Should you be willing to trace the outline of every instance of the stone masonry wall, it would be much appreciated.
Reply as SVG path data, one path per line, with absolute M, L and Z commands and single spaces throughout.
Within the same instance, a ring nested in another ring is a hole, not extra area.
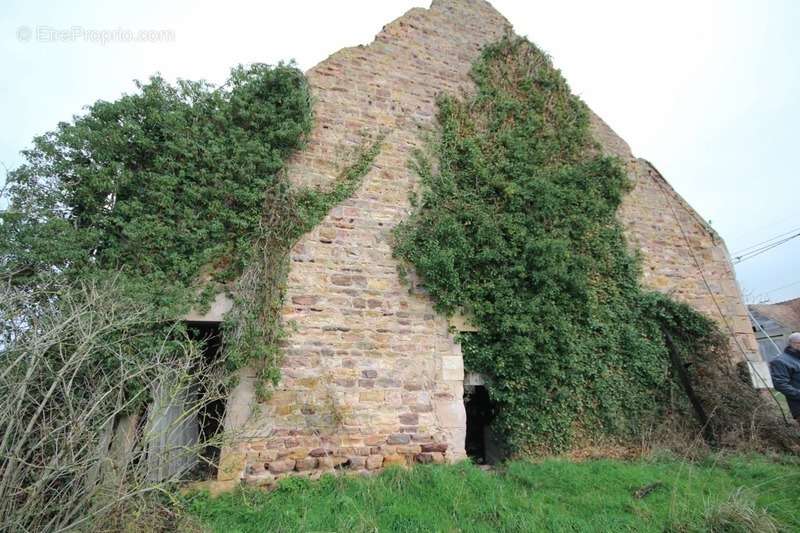
M 634 186 L 624 200 L 619 212 L 619 217 L 625 228 L 626 236 L 632 248 L 641 252 L 643 263 L 643 283 L 648 287 L 668 294 L 714 319 L 731 339 L 731 350 L 735 360 L 759 361 L 758 349 L 736 277 L 725 243 L 716 233 L 673 189 L 651 163 L 633 156 L 628 145 L 597 116 L 592 116 L 593 134 L 607 152 L 618 156 L 626 164 Z
M 506 20 L 484 1 L 447 0 L 434 2 L 430 9 L 414 9 L 383 28 L 372 44 L 341 50 L 306 73 L 315 99 L 315 125 L 308 147 L 291 162 L 288 175 L 295 184 L 324 185 L 333 181 L 352 160 L 353 152 L 380 133 L 387 134 L 381 151 L 359 190 L 334 210 L 293 248 L 284 319 L 297 325 L 285 349 L 281 383 L 270 400 L 253 412 L 238 445 L 228 452 L 220 470 L 220 479 L 242 476 L 253 484 L 266 484 L 291 473 L 315 474 L 331 470 L 370 471 L 387 465 L 453 461 L 463 458 L 466 418 L 463 402 L 463 366 L 460 348 L 454 341 L 445 318 L 435 314 L 431 302 L 424 294 L 413 294 L 400 280 L 389 240 L 392 228 L 410 212 L 409 193 L 417 179 L 407 166 L 414 149 L 422 145 L 422 133 L 434 124 L 437 94 L 471 89 L 468 73 L 482 46 L 498 39 L 510 28 Z
M 315 101 L 316 124 L 307 148 L 292 161 L 288 174 L 295 184 L 328 185 L 352 160 L 354 151 L 380 133 L 386 134 L 383 147 L 360 189 L 332 212 L 293 248 L 284 319 L 296 325 L 285 349 L 281 383 L 268 402 L 252 407 L 253 377 L 245 369 L 230 401 L 225 427 L 243 430 L 229 449 L 224 450 L 218 479 L 267 484 L 289 474 L 312 475 L 334 470 L 371 471 L 387 465 L 453 461 L 464 457 L 466 419 L 463 401 L 463 365 L 460 347 L 454 343 L 445 319 L 435 314 L 427 296 L 413 293 L 400 281 L 389 241 L 392 228 L 410 213 L 409 194 L 417 179 L 407 166 L 410 157 L 434 122 L 436 95 L 472 89 L 468 73 L 482 46 L 497 39 L 511 29 L 507 21 L 488 4 L 480 0 L 435 0 L 429 9 L 414 9 L 383 28 L 372 44 L 341 50 L 307 72 Z M 726 311 L 739 319 L 743 308 L 724 247 L 649 165 L 632 157 L 626 144 L 597 118 L 594 131 L 604 146 L 628 162 L 637 185 L 620 213 L 632 243 L 645 253 L 645 284 L 669 292 L 707 313 L 714 311 L 692 263 L 669 205 L 674 206 Z M 751 346 L 750 338 L 742 331 L 742 340 Z

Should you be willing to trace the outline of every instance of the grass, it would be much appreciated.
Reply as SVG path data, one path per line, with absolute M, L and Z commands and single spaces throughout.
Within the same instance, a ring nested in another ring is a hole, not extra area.
M 450 466 L 419 466 L 411 470 L 390 469 L 370 478 L 324 476 L 319 482 L 296 478 L 284 480 L 274 492 L 246 488 L 214 499 L 203 493 L 188 496 L 185 508 L 211 531 L 227 532 L 300 531 L 392 532 L 441 531 L 489 532 L 500 531 L 635 531 L 639 532 L 748 531 L 800 531 L 800 465 L 796 461 L 771 459 L 761 456 L 727 456 L 715 455 L 694 464 L 668 457 L 632 461 L 602 460 L 575 462 L 564 459 L 549 459 L 539 462 L 512 461 L 496 472 L 485 472 L 466 462 Z

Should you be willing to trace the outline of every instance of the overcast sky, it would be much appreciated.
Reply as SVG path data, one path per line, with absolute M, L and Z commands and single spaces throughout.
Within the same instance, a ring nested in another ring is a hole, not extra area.
M 510 20 L 516 30 L 550 53 L 577 93 L 629 143 L 637 156 L 648 159 L 726 240 L 731 254 L 800 227 L 800 165 L 795 159 L 800 150 L 800 2 L 792 0 L 658 1 L 497 0 L 492 4 Z M 427 0 L 303 0 L 255 2 L 225 1 L 46 2 L 5 0 L 0 7 L 0 162 L 11 168 L 21 163 L 20 150 L 28 146 L 33 136 L 46 132 L 98 99 L 112 100 L 133 89 L 132 79 L 145 79 L 157 71 L 167 77 L 223 81 L 234 64 L 294 59 L 304 71 L 342 47 L 369 43 L 382 26 L 415 6 L 428 7 Z M 739 279 L 747 299 L 779 301 L 800 296 L 800 242 L 800 238 L 737 265 Z M 157 34 L 135 44 L 112 32 L 166 31 L 160 42 Z

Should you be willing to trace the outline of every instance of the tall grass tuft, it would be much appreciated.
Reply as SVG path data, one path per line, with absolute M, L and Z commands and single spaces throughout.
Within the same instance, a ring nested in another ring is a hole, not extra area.
M 754 498 L 741 488 L 731 494 L 727 500 L 710 506 L 706 509 L 705 522 L 708 531 L 714 533 L 778 533 L 780 529 L 779 524 L 769 513 L 767 509 L 757 506 Z

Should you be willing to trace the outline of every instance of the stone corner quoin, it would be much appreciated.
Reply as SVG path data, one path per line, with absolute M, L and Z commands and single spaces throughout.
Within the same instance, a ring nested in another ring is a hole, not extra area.
M 253 376 L 245 369 L 228 403 L 225 427 L 235 440 L 224 449 L 218 478 L 268 484 L 287 475 L 312 475 L 334 470 L 371 471 L 393 464 L 452 462 L 465 457 L 466 414 L 463 400 L 464 372 L 461 350 L 448 331 L 448 321 L 434 312 L 430 299 L 400 282 L 390 244 L 390 232 L 410 211 L 408 196 L 417 179 L 406 165 L 414 149 L 422 144 L 421 133 L 434 124 L 437 94 L 470 90 L 469 70 L 482 48 L 512 30 L 507 20 L 483 0 L 435 0 L 429 9 L 415 8 L 385 26 L 370 45 L 343 49 L 306 72 L 315 101 L 315 125 L 306 148 L 289 162 L 288 175 L 295 184 L 316 185 L 332 182 L 346 163 L 342 155 L 363 144 L 365 137 L 387 132 L 381 151 L 357 192 L 331 211 L 319 226 L 303 237 L 293 249 L 283 319 L 297 324 L 284 350 L 281 381 L 268 401 L 255 406 Z M 632 155 L 629 147 L 600 118 L 592 116 L 592 132 L 605 150 L 622 158 L 635 185 L 618 212 L 630 243 L 643 252 L 643 283 L 656 290 L 667 292 L 719 321 L 742 357 L 757 358 L 757 349 L 725 245 L 675 192 L 651 164 Z

